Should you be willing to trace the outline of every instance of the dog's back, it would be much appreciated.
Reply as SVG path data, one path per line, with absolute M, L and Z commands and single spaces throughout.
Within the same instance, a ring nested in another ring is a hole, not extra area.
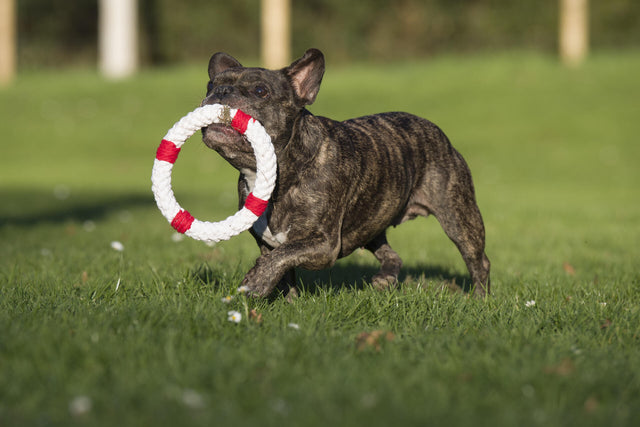
M 366 116 L 339 122 L 321 117 L 315 117 L 322 125 L 325 143 L 331 147 L 320 147 L 320 151 L 325 152 L 316 168 L 331 168 L 330 179 L 349 183 L 342 192 L 332 194 L 331 203 L 343 207 L 342 224 L 343 256 L 362 246 L 391 225 L 396 225 L 419 215 L 426 216 L 431 213 L 429 199 L 442 197 L 436 191 L 456 174 L 468 172 L 466 164 L 441 130 L 430 121 L 407 113 L 393 112 Z M 460 171 L 460 165 L 466 170 Z

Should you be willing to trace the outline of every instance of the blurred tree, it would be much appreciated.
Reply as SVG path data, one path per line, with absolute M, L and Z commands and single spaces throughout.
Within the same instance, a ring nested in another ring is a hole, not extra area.
M 148 61 L 153 64 L 163 64 L 169 62 L 166 53 L 162 47 L 161 29 L 160 25 L 161 9 L 158 0 L 140 0 L 139 5 L 141 32 L 141 50 L 144 50 L 146 45 Z M 144 55 L 144 51 L 140 54 Z
M 77 64 L 91 65 L 95 64 L 97 56 L 97 33 L 98 5 L 97 0 L 69 1 L 45 0 L 17 0 L 18 12 L 18 64 L 20 68 L 41 67 L 52 67 L 67 66 Z
M 559 6 L 556 0 L 363 0 L 355 1 L 333 0 L 291 0 L 291 50 L 295 57 L 309 47 L 319 47 L 335 62 L 342 60 L 386 60 L 423 57 L 444 52 L 481 52 L 511 49 L 529 49 L 555 54 L 558 49 Z M 140 50 L 143 65 L 196 61 L 203 64 L 214 51 L 226 51 L 246 62 L 258 62 L 260 55 L 260 0 L 139 0 Z M 18 14 L 18 62 L 20 67 L 46 67 L 77 64 L 92 65 L 97 59 L 97 18 L 98 0 L 67 1 L 51 0 L 17 0 Z M 591 49 L 616 49 L 640 46 L 640 0 L 607 0 L 591 2 L 589 20 Z

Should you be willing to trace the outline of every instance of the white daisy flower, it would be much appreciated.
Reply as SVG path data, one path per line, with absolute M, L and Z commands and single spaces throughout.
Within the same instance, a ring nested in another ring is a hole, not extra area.
M 528 300 L 530 301 L 526 301 L 525 306 L 528 307 L 532 307 L 536 305 L 536 301 L 534 300 Z
M 205 406 L 205 402 L 203 396 L 194 390 L 190 389 L 184 389 L 182 396 L 182 400 L 185 405 L 190 408 L 195 409 L 200 409 Z
M 59 184 L 54 187 L 53 192 L 55 198 L 59 200 L 65 200 L 69 198 L 71 193 L 71 188 L 63 184 Z
M 300 328 L 300 326 L 298 324 L 294 323 L 289 323 L 287 326 L 293 329 L 299 330 Z
M 228 321 L 236 323 L 238 323 L 242 320 L 242 316 L 240 312 L 231 310 L 233 311 L 228 311 Z
M 112 241 L 110 245 L 112 249 L 113 249 L 120 252 L 124 251 L 124 246 L 121 242 L 117 241 Z
M 127 210 L 123 210 L 118 213 L 118 215 L 120 222 L 125 223 L 131 222 L 133 216 L 132 216 L 131 212 Z
M 231 302 L 232 301 L 234 297 L 230 295 L 227 295 L 221 299 L 223 303 L 227 304 Z
M 74 397 L 69 404 L 69 411 L 73 417 L 77 417 L 82 416 L 90 412 L 92 408 L 92 401 L 90 397 L 82 395 Z
M 237 292 L 241 294 L 244 294 L 248 292 L 248 287 L 245 285 L 243 285 L 237 288 Z

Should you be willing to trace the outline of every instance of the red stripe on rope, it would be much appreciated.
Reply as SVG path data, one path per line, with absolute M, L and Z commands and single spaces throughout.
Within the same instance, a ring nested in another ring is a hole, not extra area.
M 191 226 L 195 219 L 190 213 L 185 210 L 181 210 L 176 215 L 172 221 L 171 226 L 178 232 L 183 234 L 190 229 Z
M 165 161 L 174 164 L 179 154 L 180 150 L 173 142 L 163 139 L 160 145 L 157 150 L 156 157 L 157 160 Z
M 249 121 L 253 118 L 251 116 L 238 109 L 237 112 L 232 121 L 231 126 L 240 133 L 243 134 L 246 132 Z
M 254 196 L 253 193 L 249 193 L 245 201 L 244 207 L 245 207 L 250 211 L 259 217 L 266 209 L 268 204 L 268 200 L 263 200 Z

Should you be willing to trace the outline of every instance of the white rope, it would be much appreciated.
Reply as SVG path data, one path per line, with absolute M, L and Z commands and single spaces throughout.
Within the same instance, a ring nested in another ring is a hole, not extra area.
M 157 204 L 163 215 L 177 231 L 195 239 L 207 242 L 216 242 L 228 239 L 251 227 L 264 211 L 275 185 L 277 168 L 275 152 L 270 137 L 261 124 L 241 111 L 218 104 L 201 106 L 183 117 L 168 131 L 157 151 L 152 172 L 152 189 Z M 257 169 L 255 186 L 242 208 L 235 214 L 219 222 L 203 222 L 194 218 L 177 203 L 171 185 L 171 177 L 172 169 L 181 147 L 191 135 L 212 123 L 227 123 L 246 136 L 254 151 Z

